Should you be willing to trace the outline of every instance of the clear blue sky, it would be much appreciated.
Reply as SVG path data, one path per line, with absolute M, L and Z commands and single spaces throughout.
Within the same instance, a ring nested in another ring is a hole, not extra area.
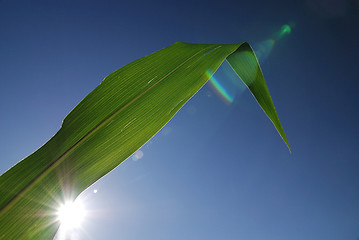
M 291 33 L 276 41 L 268 57 L 260 59 L 264 75 L 293 152 L 289 154 L 288 149 L 251 95 L 225 65 L 214 75 L 217 80 L 228 86 L 235 97 L 231 104 L 225 103 L 208 84 L 148 143 L 141 150 L 144 156 L 140 159 L 130 158 L 83 193 L 87 207 L 92 213 L 75 239 L 112 239 L 135 240 L 151 239 L 192 240 L 204 239 L 249 240 L 359 240 L 359 164 L 358 145 L 359 131 L 358 98 L 359 86 L 357 73 L 359 49 L 359 0 L 264 1 L 75 1 L 0 1 L 0 172 L 2 173 L 45 143 L 59 128 L 64 117 L 106 76 L 127 63 L 179 41 L 198 43 L 231 43 L 247 41 L 258 50 L 269 39 L 286 23 L 292 26 Z

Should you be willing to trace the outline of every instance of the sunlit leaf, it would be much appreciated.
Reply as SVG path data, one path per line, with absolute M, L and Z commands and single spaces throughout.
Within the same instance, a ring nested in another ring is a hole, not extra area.
M 179 42 L 133 62 L 123 67 L 106 77 L 101 84 L 77 105 L 64 120 L 60 129 L 45 145 L 0 176 L 0 239 L 51 239 L 55 234 L 59 226 L 56 214 L 60 206 L 65 200 L 74 199 L 86 188 L 120 164 L 144 144 L 165 125 L 184 104 L 206 83 L 209 77 L 208 72 L 214 73 L 225 59 L 226 59 L 248 87 L 260 105 L 271 120 L 286 143 L 288 143 L 276 112 L 254 53 L 247 43 L 229 44 L 193 44 Z

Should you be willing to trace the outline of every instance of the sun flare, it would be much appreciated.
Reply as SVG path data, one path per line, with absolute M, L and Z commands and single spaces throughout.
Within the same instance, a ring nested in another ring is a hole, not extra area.
M 77 200 L 78 201 L 70 202 L 66 202 L 60 206 L 57 213 L 57 217 L 58 221 L 60 221 L 62 227 L 66 229 L 72 229 L 81 227 L 81 223 L 82 223 L 86 215 L 86 211 L 83 203 L 82 202 Z

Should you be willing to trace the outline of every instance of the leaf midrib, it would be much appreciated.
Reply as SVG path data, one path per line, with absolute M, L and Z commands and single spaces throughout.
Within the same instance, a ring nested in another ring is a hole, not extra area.
M 151 86 L 135 97 L 100 123 L 91 130 L 84 136 L 73 145 L 54 161 L 46 168 L 40 173 L 27 185 L 18 193 L 12 198 L 8 202 L 0 211 L 0 216 L 9 209 L 30 189 L 37 183 L 47 175 L 53 169 L 57 167 L 72 151 L 93 134 L 98 131 L 101 127 L 105 125 L 134 102 L 160 83 L 165 79 L 172 74 L 186 63 L 197 55 L 208 48 L 205 48 L 200 50 L 180 64 Z

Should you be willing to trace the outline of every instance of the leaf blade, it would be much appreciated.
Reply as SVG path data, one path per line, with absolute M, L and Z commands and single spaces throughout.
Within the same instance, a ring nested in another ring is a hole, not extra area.
M 227 57 L 227 61 L 228 61 L 232 68 L 242 80 L 248 88 L 256 100 L 268 117 L 272 122 L 283 140 L 286 144 L 291 153 L 291 149 L 284 131 L 275 108 L 267 86 L 262 73 L 260 66 L 253 50 L 248 43 L 244 43 L 233 53 Z
M 60 130 L 41 148 L 0 176 L 0 193 L 4 196 L 0 200 L 0 229 L 6 229 L 1 236 L 7 239 L 14 237 L 30 239 L 49 238 L 53 236 L 58 226 L 55 213 L 58 202 L 66 198 L 74 199 L 78 194 L 126 159 L 162 128 L 187 101 L 208 81 L 207 71 L 215 72 L 224 60 L 243 44 L 199 44 L 177 43 L 168 47 L 128 64 L 106 77 L 101 84 L 74 108 L 64 120 Z M 25 211 L 27 216 L 22 216 Z

